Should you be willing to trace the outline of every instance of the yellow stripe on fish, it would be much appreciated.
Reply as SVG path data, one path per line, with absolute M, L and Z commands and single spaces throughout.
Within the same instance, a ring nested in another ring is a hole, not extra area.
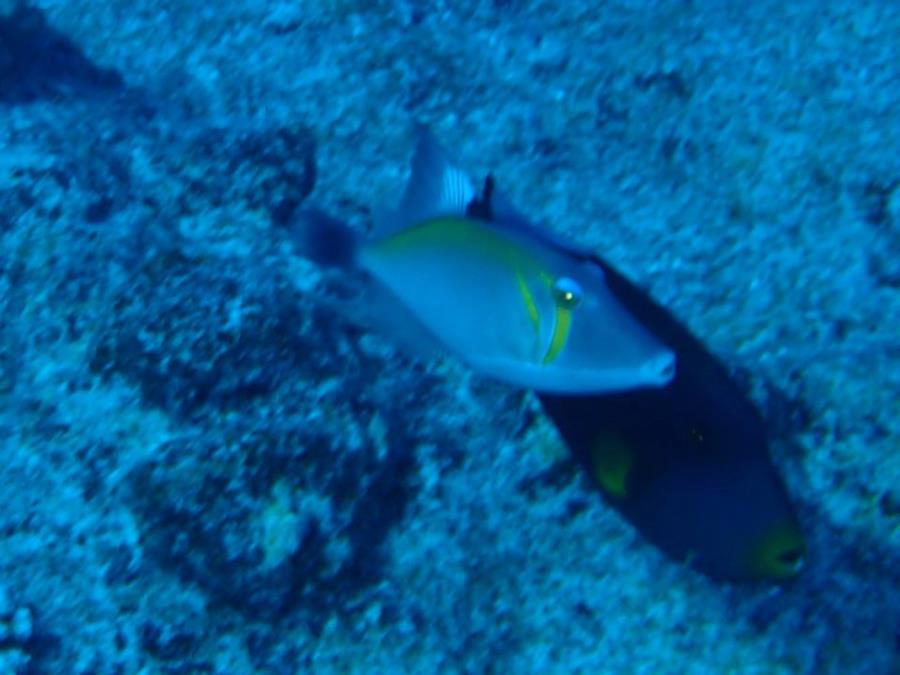
M 543 365 L 549 365 L 558 357 L 566 345 L 569 336 L 572 323 L 572 313 L 570 309 L 558 305 L 555 310 L 553 331 L 551 337 L 547 350 L 542 360 Z
M 569 336 L 573 318 L 570 308 L 556 299 L 556 293 L 554 293 L 555 305 L 553 312 L 553 325 L 551 335 L 541 361 L 542 365 L 548 365 L 555 361 L 565 347 Z M 516 270 L 516 278 L 520 293 L 525 304 L 526 311 L 539 340 L 541 333 L 541 318 L 534 295 L 527 283 L 521 270 Z M 555 289 L 556 283 L 552 276 L 546 273 L 540 273 L 539 278 L 551 292 Z
M 540 315 L 535 300 L 534 296 L 527 284 L 521 270 L 516 270 L 516 278 L 520 293 L 525 304 L 528 316 L 537 335 L 540 335 Z
M 551 288 L 556 307 L 554 315 L 554 325 L 550 341 L 542 362 L 545 366 L 555 361 L 567 344 L 573 321 L 573 310 L 581 303 L 582 290 L 574 280 L 566 278 L 552 280 Z
M 486 225 L 462 216 L 436 216 L 372 242 L 373 246 L 399 254 L 408 253 L 419 254 L 423 247 L 438 246 L 444 250 L 456 249 L 466 251 L 471 255 L 487 255 L 508 263 L 536 265 L 535 261 L 526 259 L 526 252 L 519 247 L 510 246 L 510 240 Z

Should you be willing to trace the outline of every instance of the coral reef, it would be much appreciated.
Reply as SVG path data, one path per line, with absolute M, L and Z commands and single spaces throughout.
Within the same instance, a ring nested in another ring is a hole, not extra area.
M 900 8 L 877 0 L 793 3 L 464 1 L 421 7 L 402 1 L 157 3 L 112 0 L 102 3 L 0 2 L 0 497 L 0 670 L 13 673 L 580 672 L 891 673 L 900 664 L 900 354 L 897 349 L 900 144 L 896 46 Z M 577 470 L 531 395 L 480 379 L 452 361 L 416 361 L 352 322 L 321 291 L 330 279 L 293 255 L 283 228 L 297 208 L 314 203 L 365 227 L 372 211 L 394 200 L 404 179 L 414 121 L 426 122 L 476 170 L 493 170 L 501 187 L 533 217 L 601 252 L 680 316 L 733 369 L 766 417 L 779 465 L 810 537 L 810 564 L 798 582 L 782 588 L 719 586 L 660 555 L 603 504 Z

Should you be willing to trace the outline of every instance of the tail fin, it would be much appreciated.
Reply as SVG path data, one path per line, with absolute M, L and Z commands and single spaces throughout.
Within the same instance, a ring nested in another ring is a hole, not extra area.
M 298 253 L 318 264 L 327 267 L 355 267 L 360 236 L 344 222 L 330 216 L 322 211 L 314 210 L 306 210 L 295 215 L 290 226 L 290 231 Z

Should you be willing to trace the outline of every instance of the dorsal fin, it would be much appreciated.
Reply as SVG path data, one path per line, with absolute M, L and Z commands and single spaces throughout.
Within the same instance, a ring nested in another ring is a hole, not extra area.
M 401 202 L 397 209 L 379 214 L 374 235 L 378 237 L 385 236 L 438 216 L 465 216 L 467 206 L 475 196 L 475 190 L 467 174 L 455 165 L 430 131 L 423 127 L 418 127 L 416 148 L 411 167 L 411 173 Z
M 486 175 L 481 194 L 473 198 L 467 205 L 465 209 L 465 215 L 470 218 L 491 222 L 494 216 L 493 204 L 492 204 L 495 182 L 492 174 Z
M 481 194 L 472 199 L 465 212 L 467 216 L 488 222 L 493 227 L 508 231 L 522 233 L 535 238 L 550 246 L 581 259 L 589 259 L 593 257 L 592 252 L 568 241 L 547 227 L 535 224 L 521 212 L 503 192 L 496 187 L 496 180 L 492 174 L 488 174 Z
M 508 197 L 501 191 L 496 189 L 496 182 L 493 176 L 489 175 L 485 182 L 485 187 L 482 199 L 489 200 L 489 210 L 491 215 L 491 219 L 500 222 L 509 222 L 526 225 L 530 225 L 529 219 L 516 208 Z
M 482 221 L 492 227 L 525 234 L 536 238 L 553 247 L 582 259 L 591 259 L 592 253 L 567 241 L 548 228 L 534 225 L 497 187 L 493 174 L 488 174 L 479 195 L 469 176 L 453 162 L 432 133 L 424 126 L 418 125 L 416 129 L 417 143 L 411 166 L 411 173 L 400 205 L 395 209 L 375 209 L 373 238 L 380 239 L 435 217 L 444 216 L 465 216 Z

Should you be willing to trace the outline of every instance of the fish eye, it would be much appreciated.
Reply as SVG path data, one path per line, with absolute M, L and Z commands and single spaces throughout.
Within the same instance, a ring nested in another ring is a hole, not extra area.
M 562 277 L 554 282 L 553 295 L 556 302 L 560 307 L 570 309 L 576 307 L 580 304 L 583 296 L 583 292 L 580 285 L 573 279 L 566 277 Z

